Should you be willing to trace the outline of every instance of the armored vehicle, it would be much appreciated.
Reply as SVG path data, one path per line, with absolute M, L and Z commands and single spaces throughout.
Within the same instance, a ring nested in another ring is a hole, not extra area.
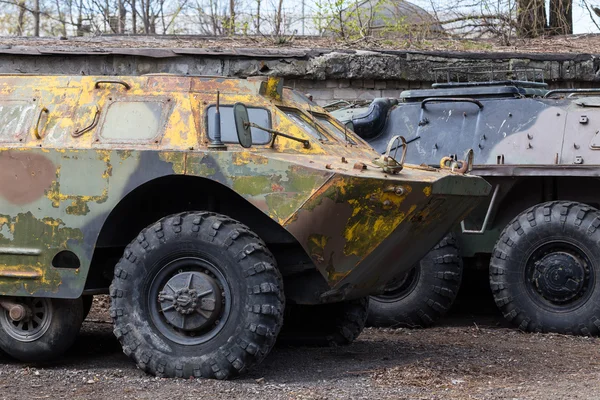
M 73 343 L 93 294 L 109 292 L 115 336 L 141 369 L 158 376 L 229 378 L 262 361 L 272 347 L 286 318 L 287 333 L 339 344 L 351 342 L 365 325 L 366 297 L 395 276 L 404 273 L 477 204 L 491 189 L 483 179 L 450 172 L 404 165 L 390 153 L 382 157 L 323 110 L 275 78 L 251 80 L 149 74 L 141 77 L 9 76 L 0 77 L 0 337 L 0 349 L 19 360 L 36 361 L 55 359 Z M 380 170 L 371 162 L 377 157 Z
M 468 266 L 489 266 L 489 281 L 495 302 L 507 320 L 526 331 L 551 331 L 570 334 L 593 335 L 600 333 L 600 216 L 598 209 L 600 201 L 600 89 L 572 89 L 550 90 L 540 77 L 543 70 L 494 71 L 486 67 L 477 70 L 446 69 L 442 73 L 446 79 L 437 83 L 430 89 L 403 91 L 399 99 L 377 99 L 366 108 L 346 107 L 334 112 L 338 119 L 349 124 L 378 151 L 383 151 L 391 135 L 404 134 L 409 145 L 405 160 L 414 164 L 438 165 L 442 156 L 444 166 L 464 171 L 470 162 L 461 159 L 465 148 L 474 148 L 472 174 L 485 178 L 493 187 L 490 197 L 472 213 L 409 274 L 390 283 L 383 294 L 371 300 L 371 321 L 375 324 L 427 326 L 451 305 L 458 288 L 462 261 Z M 434 263 L 441 256 L 449 263 Z

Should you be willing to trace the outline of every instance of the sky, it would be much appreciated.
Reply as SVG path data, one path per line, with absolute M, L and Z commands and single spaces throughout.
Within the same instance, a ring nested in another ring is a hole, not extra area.
M 584 4 L 584 0 L 573 0 L 573 22 L 575 34 L 596 33 L 600 32 L 592 20 Z M 423 8 L 428 11 L 432 10 L 431 4 L 434 3 L 439 10 L 450 7 L 458 2 L 456 0 L 406 0 Z M 288 7 L 295 15 L 300 15 L 300 5 L 302 1 L 294 0 L 296 1 L 284 0 Z M 308 16 L 317 9 L 315 5 L 318 0 L 304 0 L 306 5 L 306 12 Z M 590 6 L 594 5 L 600 7 L 600 0 L 586 0 Z M 298 29 L 300 34 L 300 21 L 292 27 Z M 480 4 L 477 0 L 473 0 L 469 3 L 476 4 Z M 600 26 L 600 18 L 596 17 L 596 21 Z M 549 0 L 546 0 L 547 13 L 548 15 L 548 6 Z M 492 0 L 490 3 L 495 2 L 504 0 Z M 308 19 L 307 25 L 311 25 L 309 17 Z M 468 0 L 457 0 L 462 2 Z M 362 0 L 356 0 L 360 2 Z
M 576 5 L 574 3 L 573 14 L 574 34 L 591 33 L 598 33 L 598 30 L 594 24 L 591 20 L 588 12 L 578 1 Z
M 583 0 L 573 0 L 573 16 L 574 32 L 575 34 L 594 33 L 600 33 L 590 18 L 589 14 L 583 3 Z M 432 0 L 406 0 L 420 6 L 428 11 L 431 10 L 430 5 Z M 436 3 L 443 7 L 443 4 L 450 5 L 456 1 L 454 0 L 436 0 Z M 590 5 L 600 6 L 600 0 L 587 0 Z M 600 26 L 600 20 L 598 17 L 596 20 Z M 547 0 L 547 9 L 549 1 Z

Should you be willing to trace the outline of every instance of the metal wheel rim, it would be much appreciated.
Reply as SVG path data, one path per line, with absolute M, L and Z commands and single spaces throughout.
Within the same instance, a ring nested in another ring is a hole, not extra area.
M 415 288 L 418 282 L 420 274 L 420 268 L 418 265 L 401 277 L 388 283 L 384 289 L 384 292 L 378 295 L 372 296 L 375 299 L 382 302 L 396 302 L 408 296 Z
M 198 345 L 207 342 L 215 337 L 223 328 L 230 314 L 231 304 L 231 294 L 228 282 L 220 270 L 216 267 L 216 263 L 210 260 L 209 257 L 202 255 L 191 255 L 187 256 L 181 256 L 165 263 L 154 277 L 151 283 L 148 291 L 147 302 L 152 322 L 161 334 L 168 339 L 179 344 L 189 346 Z M 205 329 L 201 331 L 188 332 L 175 328 L 165 317 L 161 311 L 161 306 L 158 300 L 159 294 L 161 290 L 169 280 L 179 274 L 187 272 L 200 272 L 208 274 L 219 283 L 223 303 L 222 310 L 218 319 L 210 329 Z
M 527 255 L 525 265 L 525 279 L 527 290 L 530 296 L 538 305 L 555 312 L 570 312 L 580 307 L 588 301 L 592 294 L 595 283 L 595 271 L 587 252 L 578 245 L 567 240 L 552 240 L 540 244 Z M 542 259 L 544 254 L 547 255 L 560 252 L 565 252 L 581 260 L 585 264 L 584 281 L 576 296 L 564 302 L 558 302 L 547 298 L 539 289 L 534 281 L 535 266 L 535 262 Z
M 5 332 L 14 339 L 21 342 L 32 342 L 41 338 L 48 330 L 51 324 L 53 317 L 53 309 L 51 300 L 46 298 L 22 298 L 18 299 L 32 310 L 32 316 L 21 321 L 14 321 L 10 318 L 8 310 L 3 310 L 0 319 L 0 324 Z

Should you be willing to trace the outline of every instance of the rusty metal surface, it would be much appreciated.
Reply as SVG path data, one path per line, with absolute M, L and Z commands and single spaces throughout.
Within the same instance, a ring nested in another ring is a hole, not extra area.
M 435 165 L 443 155 L 447 161 L 462 158 L 465 148 L 472 147 L 474 165 L 471 173 L 485 178 L 499 187 L 498 203 L 491 214 L 486 203 L 470 214 L 458 233 L 464 257 L 491 252 L 503 228 L 519 212 L 542 201 L 559 199 L 584 202 L 597 208 L 597 190 L 600 174 L 600 114 L 598 89 L 573 89 L 553 91 L 539 85 L 533 89 L 531 82 L 456 82 L 446 84 L 440 88 L 404 91 L 389 113 L 381 113 L 372 118 L 380 129 L 376 132 L 370 132 L 369 143 L 382 153 L 390 137 L 399 133 L 404 134 L 409 142 L 408 162 Z M 363 119 L 374 106 L 341 109 L 332 113 L 343 122 L 353 120 L 360 132 Z M 522 182 L 519 193 L 512 193 L 513 186 Z M 486 230 L 479 232 L 484 220 L 490 220 Z M 384 98 L 374 102 L 390 102 Z M 540 181 L 546 189 L 541 192 Z
M 110 79 L 126 84 L 96 84 L 102 77 L 46 76 L 0 76 L 0 105 L 16 100 L 26 102 L 34 110 L 21 119 L 22 113 L 13 113 L 16 129 L 0 131 L 3 136 L 0 151 L 0 295 L 75 298 L 81 295 L 89 272 L 99 233 L 112 210 L 130 193 L 142 185 L 162 177 L 185 175 L 213 181 L 238 194 L 252 207 L 257 208 L 291 233 L 311 259 L 335 295 L 345 297 L 363 295 L 407 269 L 426 252 L 489 191 L 489 186 L 483 179 L 442 171 L 414 168 L 407 164 L 397 175 L 384 174 L 370 163 L 378 154 L 356 136 L 353 146 L 330 134 L 307 111 L 302 114 L 307 121 L 323 131 L 328 141 L 317 140 L 290 119 L 279 107 L 314 111 L 326 115 L 321 108 L 303 103 L 303 97 L 285 89 L 281 99 L 260 95 L 261 81 L 157 75 L 138 77 L 115 77 Z M 257 145 L 247 150 L 235 143 L 227 143 L 228 151 L 210 151 L 207 130 L 207 109 L 216 102 L 218 89 L 222 108 L 240 102 L 269 110 L 272 128 L 311 141 L 308 149 L 298 142 L 280 136 L 274 144 Z M 78 268 L 55 268 L 52 259 L 63 250 L 73 252 L 80 260 Z M 110 111 L 113 104 L 151 104 L 147 111 L 138 107 Z M 118 140 L 102 131 L 107 127 L 117 128 L 120 124 L 128 129 L 120 129 Z M 32 133 L 41 109 L 48 109 L 39 122 L 38 138 Z M 156 128 L 157 134 L 140 133 L 144 126 Z M 368 169 L 353 169 L 356 163 L 369 164 Z

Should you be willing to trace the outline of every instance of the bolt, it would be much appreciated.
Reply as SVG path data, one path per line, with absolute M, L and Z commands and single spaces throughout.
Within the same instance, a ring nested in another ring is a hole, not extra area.
M 396 195 L 400 196 L 404 194 L 405 192 L 404 188 L 400 186 L 399 186 L 395 188 L 395 191 L 394 189 Z
M 384 207 L 385 205 L 386 207 L 391 205 L 391 202 L 389 200 L 385 200 L 383 203 Z

